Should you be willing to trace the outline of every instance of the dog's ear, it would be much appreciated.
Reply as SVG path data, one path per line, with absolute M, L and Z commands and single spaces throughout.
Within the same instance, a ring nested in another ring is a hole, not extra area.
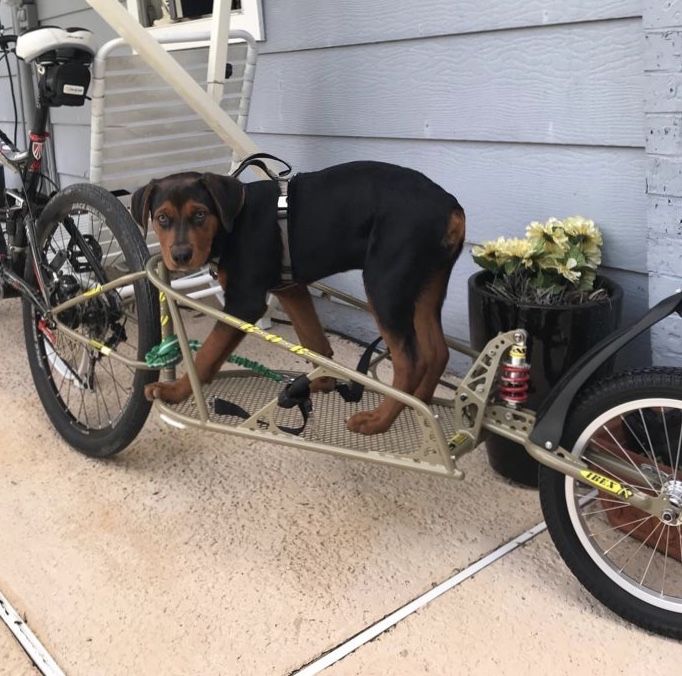
M 146 185 L 136 190 L 131 199 L 131 214 L 133 218 L 142 229 L 145 236 L 147 235 L 149 216 L 150 216 L 151 200 L 158 182 L 155 179 Z
M 222 226 L 228 233 L 233 230 L 234 220 L 242 207 L 243 199 L 243 186 L 241 182 L 235 178 L 228 176 L 223 176 L 211 173 L 204 173 L 200 180 L 206 188 L 214 201 Z

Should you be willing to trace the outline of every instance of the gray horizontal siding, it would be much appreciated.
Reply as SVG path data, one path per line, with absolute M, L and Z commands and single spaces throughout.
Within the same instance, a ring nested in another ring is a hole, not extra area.
M 0 77 L 0 122 L 4 123 L 9 122 L 13 123 L 15 116 L 11 94 L 9 83 L 9 79 L 6 77 Z M 22 115 L 18 89 L 15 80 L 15 90 L 17 110 L 20 120 Z
M 97 44 L 100 45 L 110 39 L 117 36 L 105 21 L 83 0 L 37 0 L 38 10 L 38 16 L 41 23 L 66 27 L 75 26 L 89 29 L 94 33 L 97 39 Z
M 317 0 L 267 0 L 263 3 L 267 33 L 267 42 L 263 44 L 262 51 L 266 53 L 363 43 L 380 42 L 409 38 L 491 31 L 520 27 L 539 26 L 641 16 L 643 0 L 521 0 L 486 0 L 485 4 L 477 0 L 423 0 L 417 3 L 413 0 L 394 0 L 388 1 L 346 0 L 342 2 L 321 2 Z
M 86 0 L 47 0 L 38 0 L 37 4 L 37 8 L 39 20 L 43 23 L 58 17 L 75 13 L 79 11 L 90 9 Z
M 666 29 L 682 27 L 682 12 L 680 6 L 679 0 L 643 0 L 643 23 L 645 28 L 650 29 Z
M 473 140 L 498 140 L 538 143 L 643 146 L 643 90 L 641 21 L 622 20 L 605 23 L 552 27 L 401 42 L 265 55 L 260 58 L 249 129 L 277 133 Z

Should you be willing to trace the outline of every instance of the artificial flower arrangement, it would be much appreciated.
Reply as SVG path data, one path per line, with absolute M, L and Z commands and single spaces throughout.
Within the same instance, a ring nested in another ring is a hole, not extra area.
M 608 299 L 608 292 L 600 284 L 596 272 L 601 260 L 602 234 L 593 221 L 577 216 L 562 219 L 550 218 L 546 223 L 532 222 L 526 227 L 526 238 L 499 238 L 474 247 L 472 253 L 475 262 L 493 275 L 487 286 L 489 290 L 511 301 L 520 303 L 549 305 L 560 304 L 575 304 Z

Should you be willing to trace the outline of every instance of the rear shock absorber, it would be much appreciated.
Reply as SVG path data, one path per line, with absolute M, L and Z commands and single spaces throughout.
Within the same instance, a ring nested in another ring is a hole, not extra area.
M 526 359 L 525 340 L 523 344 L 518 343 L 510 348 L 509 358 L 500 364 L 498 397 L 503 402 L 513 408 L 527 402 L 530 382 L 530 365 Z

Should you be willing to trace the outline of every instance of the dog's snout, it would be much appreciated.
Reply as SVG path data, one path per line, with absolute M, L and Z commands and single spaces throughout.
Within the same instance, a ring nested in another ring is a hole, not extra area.
M 185 245 L 173 245 L 171 248 L 171 256 L 174 262 L 178 265 L 186 265 L 192 259 L 193 251 L 191 245 Z

